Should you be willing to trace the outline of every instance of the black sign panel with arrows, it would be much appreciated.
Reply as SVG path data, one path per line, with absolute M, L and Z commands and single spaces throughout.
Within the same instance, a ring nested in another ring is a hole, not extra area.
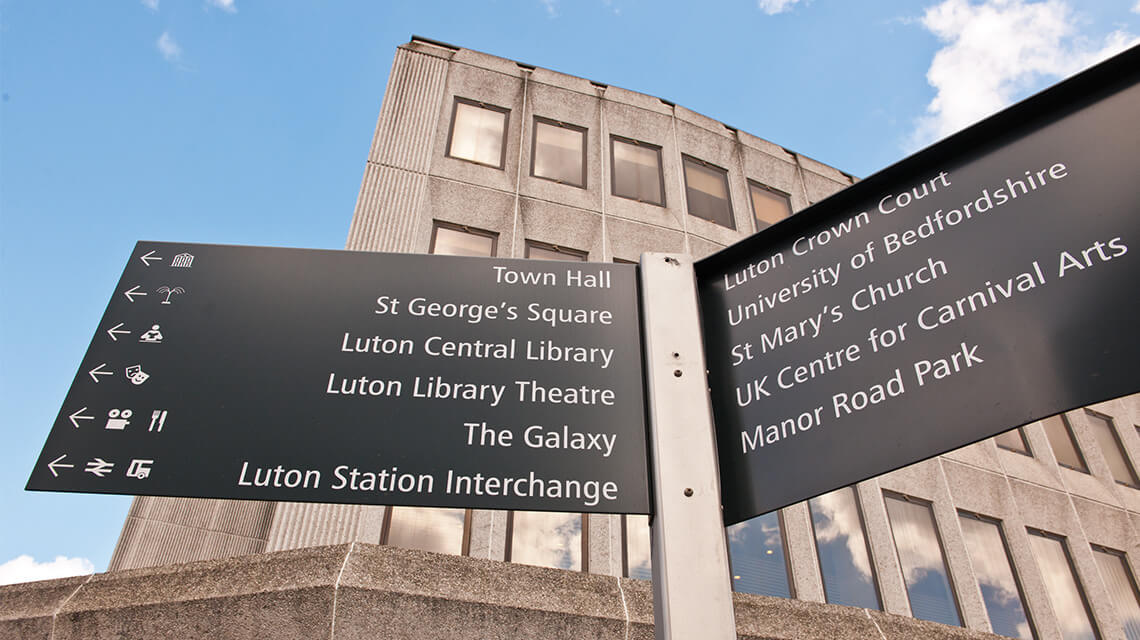
M 143 242 L 136 246 L 28 484 L 28 489 L 174 496 L 648 514 L 645 426 L 635 267 L 620 265 Z
M 739 244 L 696 264 L 718 440 L 726 523 L 731 524 L 891 470 L 1053 414 L 1140 390 L 1140 181 L 1140 48 L 1136 48 L 900 163 Z

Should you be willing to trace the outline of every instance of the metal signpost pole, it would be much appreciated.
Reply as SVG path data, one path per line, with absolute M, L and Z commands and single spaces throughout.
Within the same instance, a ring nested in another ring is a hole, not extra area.
M 652 524 L 652 561 L 656 639 L 661 640 L 701 639 L 720 640 L 736 638 L 729 567 L 721 509 L 720 488 L 711 410 L 707 386 L 692 258 L 679 254 L 645 253 L 641 259 L 641 293 L 645 348 L 655 513 Z

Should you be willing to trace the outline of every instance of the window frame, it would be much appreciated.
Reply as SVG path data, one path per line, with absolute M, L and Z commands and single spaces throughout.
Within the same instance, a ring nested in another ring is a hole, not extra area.
M 1089 543 L 1093 552 L 1113 556 L 1119 559 L 1121 563 L 1123 571 L 1132 589 L 1133 595 L 1140 607 L 1140 586 L 1138 586 L 1136 578 L 1128 562 L 1126 552 L 1117 550 L 1094 543 Z M 1094 562 L 1097 566 L 1102 582 L 1106 582 L 1099 563 L 1094 554 Z
M 588 128 L 557 120 L 535 115 L 532 130 L 532 139 L 530 163 L 530 176 L 536 178 L 579 188 L 586 189 L 588 182 L 587 160 L 588 138 Z M 554 178 L 536 175 L 535 171 L 537 155 L 537 147 L 538 127 L 539 123 L 547 125 L 578 132 L 582 137 L 582 148 L 580 170 L 580 183 L 569 182 Z
M 556 253 L 563 255 L 572 256 L 571 261 L 588 262 L 588 252 L 541 241 L 526 239 L 524 249 L 524 258 L 531 259 L 530 252 L 533 247 Z
M 1085 407 L 1084 412 L 1087 417 L 1103 420 L 1106 424 L 1110 436 L 1123 461 L 1132 481 L 1128 482 L 1121 481 L 1115 477 L 1105 455 L 1102 450 L 1101 456 L 1106 458 L 1105 462 L 1116 484 L 1135 489 L 1140 489 L 1140 478 L 1137 474 L 1137 470 L 1124 447 L 1116 428 L 1116 424 L 1113 418 Z M 1098 448 L 1104 449 L 1094 432 L 1094 437 L 1097 441 Z
M 784 219 L 788 219 L 794 214 L 791 204 L 791 195 L 747 177 L 746 182 L 749 189 L 748 197 L 753 219 L 755 232 L 758 232 L 772 226 L 777 223 L 765 223 L 765 226 L 761 227 L 761 220 L 758 218 L 751 190 L 754 188 L 762 190 L 783 198 L 787 204 L 788 214 Z
M 633 579 L 641 579 L 639 578 L 631 578 L 629 571 L 629 549 L 628 538 L 629 534 L 628 519 L 631 515 L 645 515 L 643 514 L 621 514 L 621 538 L 622 570 L 622 577 Z M 652 532 L 653 516 L 647 515 L 650 532 L 650 542 L 652 550 Z M 651 550 L 650 561 L 650 569 L 652 575 L 652 552 Z
M 681 154 L 682 171 L 685 187 L 685 194 L 686 214 L 690 216 L 731 230 L 736 231 L 735 211 L 732 203 L 731 190 L 727 169 L 687 154 Z M 692 188 L 689 186 L 687 162 L 692 162 L 707 170 L 719 173 L 722 178 L 725 189 L 725 199 L 728 210 L 728 219 L 729 225 L 725 225 L 715 220 L 697 215 L 692 212 L 691 199 L 689 193 Z
M 1016 431 L 1024 447 L 1024 451 L 1012 448 L 1001 444 L 997 437 L 1003 434 L 998 434 L 998 436 L 993 436 L 993 440 L 996 447 L 1000 449 L 1032 458 L 1034 457 L 1027 438 L 1024 433 L 1023 429 L 1020 427 L 1010 431 Z
M 1046 438 L 1049 442 L 1051 451 L 1058 466 L 1088 475 L 1092 475 L 1086 458 L 1077 440 L 1069 420 L 1064 412 L 1047 417 L 1041 420 L 1043 428 L 1046 428 Z M 1062 462 L 1057 458 L 1056 451 L 1053 449 L 1052 440 L 1048 438 L 1048 431 L 1043 421 L 1053 417 L 1058 417 L 1061 421 L 1080 462 L 1084 468 L 1079 468 Z
M 880 611 L 885 611 L 877 571 L 876 562 L 871 546 L 859 493 L 855 485 L 849 485 L 836 490 L 847 490 L 851 492 L 858 516 L 865 549 L 871 574 L 871 582 Z M 819 572 L 821 586 L 824 593 L 824 602 L 828 604 L 840 604 L 829 600 L 827 582 L 823 574 L 823 564 L 820 560 L 819 538 L 810 504 L 811 500 L 817 499 L 827 494 L 822 494 L 806 501 L 808 505 L 808 514 L 811 527 L 813 543 L 816 551 L 816 565 Z
M 387 505 L 385 511 L 382 523 L 379 544 L 383 546 L 390 546 L 389 539 L 394 509 L 399 508 L 415 509 L 426 508 L 432 509 L 437 508 L 455 508 L 453 507 L 421 507 L 402 505 Z M 460 556 L 469 556 L 472 533 L 473 508 L 464 508 L 464 518 L 462 535 Z M 435 553 L 447 553 L 445 552 L 435 551 Z
M 581 566 L 576 572 L 589 573 L 589 518 L 587 513 L 577 513 L 580 520 L 580 528 L 581 532 L 580 549 Z M 507 515 L 506 532 L 506 542 L 504 552 L 504 562 L 513 562 L 512 558 L 515 510 L 510 510 Z M 575 513 L 577 512 L 540 512 L 544 513 Z M 560 569 L 558 570 L 574 571 L 570 569 Z
M 1090 625 L 1096 640 L 1102 640 L 1103 636 L 1093 612 L 1084 586 L 1073 559 L 1066 536 L 1027 526 L 1026 531 L 1028 535 L 1054 540 L 1059 543 L 1068 564 L 1071 576 L 1076 587 Z M 1041 568 L 1038 560 L 1038 572 L 1044 573 Z M 1047 594 L 1049 585 L 1045 584 Z M 1029 548 L 1032 552 L 1032 542 Z M 1050 606 L 1054 606 L 1051 599 Z
M 472 163 L 478 165 L 504 170 L 511 109 L 494 105 L 473 99 L 455 96 L 453 106 L 446 144 L 445 157 Z M 504 115 L 499 164 L 495 165 L 457 156 L 452 155 L 452 146 L 459 104 L 463 104 L 501 113 Z
M 451 255 L 449 254 L 435 254 L 439 227 L 451 230 L 478 236 L 486 237 L 491 239 L 491 254 L 487 257 L 496 257 L 498 248 L 497 244 L 499 235 L 498 233 L 465 225 L 434 219 L 428 253 L 435 255 Z
M 896 499 L 910 504 L 919 505 L 927 509 L 935 536 L 935 541 L 939 548 L 950 596 L 955 608 L 960 627 L 967 628 L 957 591 L 957 587 L 953 576 L 935 512 L 931 501 L 884 489 L 882 493 L 884 501 L 884 508 L 887 513 L 887 520 L 891 535 L 892 542 L 896 552 L 895 557 L 901 570 L 903 563 L 898 547 L 898 540 L 894 533 L 894 523 L 890 515 L 890 511 L 885 500 L 889 498 Z M 906 583 L 905 571 L 903 575 L 904 589 L 908 597 L 908 603 L 913 618 L 913 607 L 910 587 Z
M 797 599 L 797 593 L 792 572 L 791 562 L 791 554 L 789 550 L 785 524 L 784 514 L 782 509 L 777 509 L 776 511 L 781 543 L 784 559 L 783 563 L 785 571 L 789 594 L 788 599 Z M 731 588 L 733 592 L 738 592 L 736 588 L 736 581 L 732 579 Z M 731 573 L 731 553 L 729 553 L 729 565 Z M 877 588 L 877 576 L 873 576 L 875 584 Z M 868 559 L 871 559 L 870 550 L 868 546 Z M 864 539 L 866 544 L 867 536 L 864 530 Z M 755 517 L 763 516 L 767 514 L 761 514 Z M 812 522 L 814 538 L 814 521 L 813 524 Z M 861 510 L 860 512 L 860 518 L 862 518 Z M 735 572 L 730 574 L 735 576 Z M 749 592 L 739 592 L 742 593 L 751 593 Z M 771 597 L 780 597 L 778 596 L 768 596 Z
M 997 531 L 1021 603 L 1021 607 L 1025 615 L 1027 623 L 1030 628 L 1030 633 L 1033 638 L 1039 638 L 1036 625 L 1029 607 L 1022 582 L 1009 547 L 1002 520 L 965 510 L 957 509 L 958 516 L 994 525 Z M 963 540 L 968 558 L 970 551 L 969 545 Z M 974 580 L 980 590 L 980 584 L 975 571 Z M 973 562 L 972 556 L 970 558 L 971 565 Z M 983 601 L 983 608 L 986 608 Z M 987 609 L 987 619 L 989 614 Z
M 611 195 L 641 203 L 662 207 L 666 207 L 665 181 L 664 176 L 662 146 L 614 134 L 610 134 L 610 169 Z M 619 142 L 641 148 L 648 148 L 655 151 L 657 158 L 660 203 L 616 193 L 616 175 L 615 148 L 615 142 Z

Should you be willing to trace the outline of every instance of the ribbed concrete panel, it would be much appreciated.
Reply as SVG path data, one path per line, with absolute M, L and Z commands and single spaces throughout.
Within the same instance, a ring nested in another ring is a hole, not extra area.
M 209 533 L 202 529 L 175 525 L 166 522 L 142 521 L 142 530 L 141 537 L 145 540 L 145 544 L 138 546 L 131 560 L 130 568 L 146 567 L 187 562 L 202 559 L 206 538 Z
M 377 125 L 369 160 L 374 163 L 397 167 L 420 173 L 428 172 L 432 150 L 431 143 L 435 136 L 447 72 L 448 62 L 439 58 L 399 48 L 396 54 Z
M 255 501 L 217 501 L 214 514 L 209 526 L 211 531 L 247 538 L 258 539 L 264 545 L 273 519 L 275 503 Z
M 275 503 L 265 502 L 150 497 L 137 497 L 134 502 L 109 565 L 110 570 L 144 567 L 173 562 L 184 562 L 228 557 L 235 554 L 234 549 L 249 549 L 237 553 L 262 552 L 274 511 Z M 242 538 L 241 543 L 231 543 L 225 537 Z M 214 533 L 225 535 L 219 538 Z
M 416 246 L 416 235 L 417 223 L 427 179 L 425 174 L 380 165 L 369 162 L 366 168 L 346 246 L 350 250 L 367 251 L 412 252 L 422 248 Z
M 308 503 L 283 503 L 277 503 L 276 513 L 268 537 L 266 551 L 275 551 L 360 541 L 374 543 L 379 542 L 385 507 L 358 505 L 343 505 Z

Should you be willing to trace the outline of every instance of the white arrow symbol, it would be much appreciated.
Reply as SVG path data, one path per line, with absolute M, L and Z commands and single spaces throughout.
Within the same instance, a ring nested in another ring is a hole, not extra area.
M 129 290 L 124 292 L 124 294 L 133 304 L 134 300 L 133 296 L 144 296 L 148 294 L 146 292 L 136 291 L 141 285 L 136 285 Z
M 95 418 L 91 416 L 80 415 L 88 408 L 84 407 L 69 416 L 70 421 L 72 422 L 76 429 L 80 427 L 80 426 L 77 420 L 88 420 Z
M 117 341 L 117 338 L 115 334 L 119 333 L 122 334 L 128 334 L 132 332 L 125 330 L 120 330 L 124 323 L 118 323 L 116 326 L 111 328 L 107 331 L 113 341 Z
M 102 363 L 93 370 L 89 371 L 89 374 L 97 384 L 99 380 L 97 376 L 102 375 L 115 375 L 110 371 L 100 371 L 105 365 L 105 363 Z
M 141 259 L 148 268 L 149 266 L 149 261 L 157 260 L 161 260 L 164 258 L 156 256 L 153 256 L 154 252 L 153 250 L 142 256 L 140 256 L 140 261 Z
M 56 469 L 59 468 L 74 468 L 74 464 L 66 464 L 61 462 L 66 456 L 66 454 L 63 454 L 49 464 L 48 463 L 49 469 L 52 473 L 54 477 L 60 477 Z

